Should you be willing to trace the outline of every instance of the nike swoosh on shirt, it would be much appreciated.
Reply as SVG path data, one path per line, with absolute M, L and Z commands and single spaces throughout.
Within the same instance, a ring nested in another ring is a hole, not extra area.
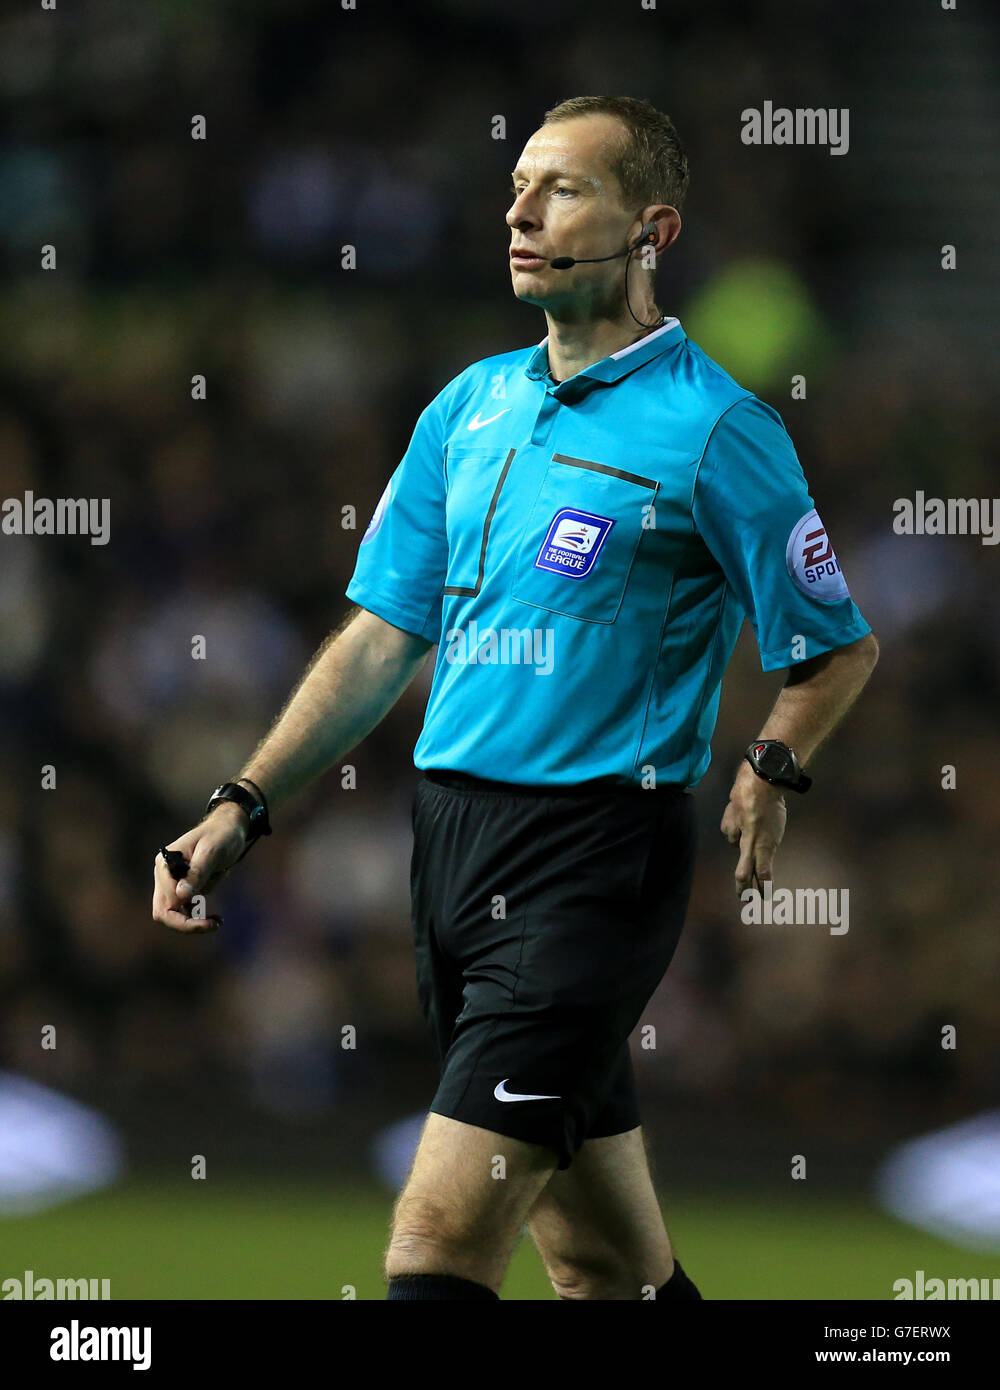
M 491 423 L 500 418 L 503 414 L 508 413 L 511 408 L 507 408 L 486 420 L 480 420 L 480 414 L 479 410 L 469 423 L 467 427 L 470 431 L 479 429 Z
M 542 1099 L 559 1099 L 561 1096 L 510 1093 L 506 1089 L 507 1078 L 497 1085 L 494 1092 L 494 1097 L 498 1100 L 504 1102 L 511 1102 Z

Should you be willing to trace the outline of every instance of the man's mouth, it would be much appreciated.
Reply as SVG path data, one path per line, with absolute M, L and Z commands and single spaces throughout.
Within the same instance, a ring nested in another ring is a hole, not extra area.
M 510 261 L 512 266 L 521 269 L 536 269 L 548 264 L 547 259 L 529 250 L 521 248 L 512 248 L 510 252 Z

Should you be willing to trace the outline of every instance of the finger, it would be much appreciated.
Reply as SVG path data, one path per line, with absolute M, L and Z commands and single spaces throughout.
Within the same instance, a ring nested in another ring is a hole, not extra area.
M 160 910 L 175 910 L 180 906 L 176 891 L 176 885 L 159 853 L 154 861 L 154 885 L 152 902 L 154 919 Z
M 761 881 L 769 881 L 773 879 L 773 862 L 777 845 L 767 840 L 759 840 L 755 847 L 756 872 Z
M 203 918 L 193 917 L 183 911 L 165 906 L 153 911 L 153 920 L 183 934 L 202 934 L 215 931 L 223 924 L 220 916 L 207 916 Z
M 188 868 L 183 878 L 178 881 L 176 886 L 179 898 L 188 900 L 198 893 L 207 892 L 211 859 L 213 851 L 203 838 L 196 845 L 190 857 Z
M 188 869 L 183 879 L 178 882 L 177 889 L 180 897 L 187 900 L 193 897 L 196 893 L 207 894 L 219 880 L 225 870 L 217 866 L 226 846 L 226 841 L 205 833 L 198 841 L 191 854 Z
M 755 863 L 752 844 L 752 838 L 748 835 L 744 835 L 741 844 L 741 854 L 735 872 L 735 877 L 737 892 L 740 893 L 750 886 Z
M 178 861 L 174 860 L 172 865 L 165 860 L 163 852 L 159 851 L 154 857 L 153 865 L 154 873 L 154 883 L 171 897 L 175 897 L 178 878 L 174 877 Z M 186 856 L 180 848 L 180 841 L 164 847 L 167 851 L 173 851 L 177 853 L 182 861 L 186 864 Z
M 192 916 L 190 904 L 180 903 L 176 895 L 176 886 L 167 873 L 168 882 L 166 888 L 157 887 L 153 894 L 152 907 L 153 920 L 181 932 L 193 934 L 217 930 L 222 924 L 222 918 L 216 914 Z
M 173 890 L 174 880 L 168 869 L 161 852 L 157 852 L 154 858 L 153 865 L 154 885 L 161 890 Z
M 730 843 L 737 843 L 741 832 L 741 825 L 738 819 L 732 815 L 728 807 L 720 825 L 720 831 Z

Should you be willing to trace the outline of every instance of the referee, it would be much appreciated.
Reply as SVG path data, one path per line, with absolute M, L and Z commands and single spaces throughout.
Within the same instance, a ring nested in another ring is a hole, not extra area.
M 366 530 L 347 592 L 355 607 L 317 653 L 275 724 L 236 779 L 215 791 L 200 824 L 156 856 L 153 919 L 181 932 L 213 931 L 220 919 L 191 916 L 192 895 L 209 891 L 269 826 L 269 814 L 349 752 L 385 716 L 436 646 L 432 687 L 413 761 L 422 774 L 413 805 L 412 914 L 419 998 L 442 1068 L 410 1176 L 396 1205 L 384 1267 L 389 1299 L 496 1299 L 515 1243 L 526 1223 L 560 1299 L 701 1298 L 674 1255 L 647 1165 L 628 1041 L 676 949 L 689 897 L 696 843 L 692 788 L 707 770 L 723 675 L 746 615 L 754 627 L 763 670 L 789 669 L 787 682 L 736 773 L 720 829 L 738 849 L 737 891 L 768 881 L 785 826 L 786 790 L 808 790 L 804 766 L 852 705 L 877 661 L 877 642 L 852 600 L 781 418 L 711 360 L 654 303 L 654 262 L 678 236 L 688 165 L 671 120 L 643 100 L 581 96 L 549 110 L 513 170 L 510 264 L 515 297 L 544 311 L 548 335 L 537 347 L 505 353 L 467 367 L 427 406 Z

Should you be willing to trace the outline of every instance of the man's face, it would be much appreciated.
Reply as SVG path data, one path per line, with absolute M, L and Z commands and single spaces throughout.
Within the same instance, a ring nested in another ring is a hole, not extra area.
M 600 312 L 621 298 L 622 261 L 557 270 L 538 257 L 598 257 L 624 250 L 637 210 L 623 208 L 619 183 L 606 161 L 624 130 L 615 117 L 594 114 L 552 123 L 537 130 L 523 150 L 512 178 L 514 201 L 505 218 L 511 230 L 511 276 L 515 297 L 555 311 Z

